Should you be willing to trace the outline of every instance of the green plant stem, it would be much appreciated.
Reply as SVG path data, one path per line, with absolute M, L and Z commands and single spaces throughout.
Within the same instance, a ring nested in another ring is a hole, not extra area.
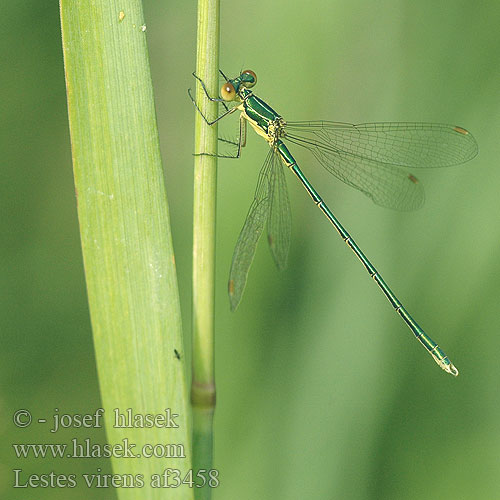
M 215 258 L 216 192 L 217 160 L 215 156 L 200 155 L 195 157 L 194 167 L 193 276 L 193 371 L 191 395 L 193 410 L 193 464 L 195 469 L 211 469 L 213 457 L 213 418 L 215 406 L 214 347 Z M 196 73 L 205 83 L 210 94 L 218 95 L 219 12 L 219 0 L 198 0 L 198 28 Z M 195 153 L 217 154 L 217 127 L 207 125 L 200 114 L 195 112 Z M 201 110 L 205 116 L 214 117 L 217 113 L 217 104 L 209 101 L 198 83 L 196 91 L 196 98 Z M 210 499 L 210 488 L 202 488 L 200 498 Z
M 165 499 L 165 489 L 151 486 L 152 475 L 162 473 L 167 468 L 180 469 L 183 476 L 190 468 L 191 433 L 188 426 L 189 407 L 182 359 L 176 358 L 174 349 L 183 353 L 180 309 L 167 202 L 161 162 L 151 79 L 147 53 L 145 23 L 140 0 L 61 0 L 60 6 L 73 164 L 83 256 L 100 387 L 108 440 L 111 445 L 122 443 L 124 439 L 135 445 L 134 452 L 140 452 L 145 445 L 176 443 L 176 456 L 149 459 L 144 453 L 138 458 L 112 458 L 113 473 L 142 475 L 145 485 L 128 488 L 115 488 L 119 499 Z M 126 428 L 115 426 L 115 407 L 121 415 L 129 410 L 135 415 L 166 415 L 169 408 L 168 427 L 142 425 Z M 188 500 L 193 498 L 193 490 L 187 486 L 169 491 L 169 498 Z M 182 452 L 187 458 L 178 459 Z

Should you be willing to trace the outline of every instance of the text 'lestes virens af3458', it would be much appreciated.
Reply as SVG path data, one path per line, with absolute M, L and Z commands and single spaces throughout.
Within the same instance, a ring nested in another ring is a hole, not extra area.
M 226 82 L 221 89 L 221 97 L 211 97 L 201 79 L 194 75 L 201 84 L 208 99 L 221 103 L 225 110 L 212 121 L 205 117 L 189 91 L 194 104 L 207 123 L 211 125 L 236 111 L 240 111 L 240 129 L 238 142 L 224 141 L 238 147 L 235 156 L 218 156 L 238 158 L 245 143 L 247 123 L 269 143 L 270 150 L 260 172 L 254 198 L 234 250 L 229 279 L 229 294 L 231 309 L 235 310 L 241 299 L 258 241 L 266 224 L 270 248 L 278 268 L 283 269 L 286 265 L 289 249 L 291 228 L 290 209 L 283 168 L 283 164 L 290 169 L 344 241 L 355 254 L 399 315 L 441 368 L 456 377 L 459 372 L 443 351 L 414 320 L 302 172 L 285 143 L 291 143 L 308 149 L 326 170 L 345 183 L 361 191 L 379 205 L 400 210 L 412 210 L 421 206 L 424 199 L 423 189 L 416 177 L 404 170 L 408 167 L 441 167 L 461 164 L 473 158 L 478 152 L 477 143 L 471 134 L 462 127 L 444 124 L 397 122 L 352 124 L 328 121 L 288 122 L 252 91 L 257 79 L 253 71 L 247 70 L 231 80 L 221 73 Z

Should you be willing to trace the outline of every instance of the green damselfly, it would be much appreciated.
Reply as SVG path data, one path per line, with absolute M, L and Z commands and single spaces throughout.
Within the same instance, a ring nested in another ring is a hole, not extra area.
M 283 269 L 287 262 L 291 231 L 290 208 L 283 168 L 283 164 L 293 172 L 314 202 L 328 219 L 344 241 L 359 259 L 399 315 L 441 368 L 456 377 L 459 372 L 440 347 L 424 331 L 410 315 L 305 176 L 287 147 L 286 142 L 309 149 L 326 170 L 345 183 L 361 191 L 379 205 L 400 210 L 413 210 L 421 206 L 424 199 L 423 188 L 415 176 L 405 171 L 405 167 L 441 167 L 461 164 L 473 158 L 478 152 L 477 142 L 468 131 L 459 126 L 429 123 L 394 122 L 354 124 L 326 121 L 295 122 L 287 121 L 251 90 L 258 80 L 253 71 L 247 70 L 231 80 L 221 73 L 226 82 L 221 88 L 220 97 L 211 97 L 203 81 L 194 74 L 202 86 L 207 98 L 224 106 L 224 110 L 214 121 L 205 117 L 189 91 L 195 106 L 209 126 L 236 111 L 240 111 L 240 129 L 238 142 L 225 141 L 237 146 L 237 151 L 233 158 L 238 158 L 245 143 L 247 123 L 269 143 L 270 150 L 260 172 L 254 198 L 234 250 L 228 287 L 231 309 L 235 310 L 241 299 L 258 241 L 266 224 L 271 252 L 279 269 Z

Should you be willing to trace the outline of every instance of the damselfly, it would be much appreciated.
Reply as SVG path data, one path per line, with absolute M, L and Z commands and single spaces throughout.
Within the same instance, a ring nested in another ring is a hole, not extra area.
M 240 128 L 236 154 L 230 157 L 238 158 L 245 143 L 247 123 L 269 143 L 270 150 L 260 172 L 254 198 L 234 250 L 228 286 L 231 309 L 235 310 L 241 299 L 258 241 L 266 224 L 270 248 L 278 268 L 283 269 L 287 263 L 291 229 L 290 208 L 283 168 L 283 164 L 292 171 L 318 207 L 358 258 L 392 305 L 419 341 L 443 370 L 455 376 L 459 372 L 440 347 L 424 331 L 410 315 L 305 176 L 285 143 L 291 143 L 309 150 L 327 171 L 345 183 L 361 191 L 379 205 L 400 210 L 413 210 L 421 206 L 424 199 L 423 188 L 415 176 L 404 169 L 408 167 L 441 167 L 461 164 L 473 158 L 478 150 L 476 141 L 470 133 L 462 127 L 447 124 L 399 122 L 352 124 L 328 121 L 293 122 L 287 121 L 251 90 L 258 80 L 253 71 L 247 70 L 231 80 L 221 73 L 226 82 L 221 88 L 220 97 L 211 97 L 203 81 L 194 75 L 201 84 L 207 98 L 222 104 L 225 111 L 212 121 L 205 117 L 189 91 L 195 107 L 210 126 L 234 112 L 240 111 Z

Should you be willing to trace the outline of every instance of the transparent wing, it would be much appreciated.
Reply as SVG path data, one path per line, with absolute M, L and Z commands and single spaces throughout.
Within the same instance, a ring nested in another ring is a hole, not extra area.
M 257 245 L 265 225 L 268 220 L 270 211 L 272 194 L 272 179 L 274 160 L 274 152 L 271 148 L 260 172 L 254 198 L 239 236 L 234 250 L 230 272 L 228 288 L 231 310 L 234 311 L 237 307 L 240 301 L 245 287 L 249 269 L 254 257 Z
M 272 161 L 271 184 L 271 200 L 270 213 L 267 226 L 268 234 L 268 242 L 275 262 L 279 270 L 283 270 L 286 267 L 290 245 L 291 233 L 291 211 L 283 165 L 277 154 L 273 154 Z
M 338 151 L 384 163 L 393 164 L 408 167 L 441 167 L 457 165 L 472 159 L 478 153 L 478 146 L 473 136 L 462 127 L 445 124 L 403 122 L 369 123 L 356 125 L 336 122 L 321 121 L 311 122 L 287 122 L 286 126 L 291 132 L 296 131 L 301 135 L 305 134 L 309 137 L 316 139 L 320 145 L 325 144 L 335 147 Z
M 422 206 L 425 197 L 423 188 L 416 177 L 396 165 L 383 163 L 338 151 L 331 147 L 321 146 L 310 142 L 301 137 L 286 136 L 286 140 L 309 149 L 324 168 L 345 183 L 357 189 L 373 200 L 376 204 L 386 207 L 399 210 L 414 210 Z
M 477 143 L 471 134 L 461 127 L 441 124 L 415 123 L 372 123 L 355 125 L 335 122 L 315 121 L 317 122 L 287 122 L 285 139 L 309 149 L 328 171 L 347 184 L 363 192 L 377 204 L 387 207 L 402 210 L 413 210 L 420 207 L 424 200 L 424 192 L 416 177 L 400 167 L 441 167 L 459 164 L 469 160 L 477 154 Z

